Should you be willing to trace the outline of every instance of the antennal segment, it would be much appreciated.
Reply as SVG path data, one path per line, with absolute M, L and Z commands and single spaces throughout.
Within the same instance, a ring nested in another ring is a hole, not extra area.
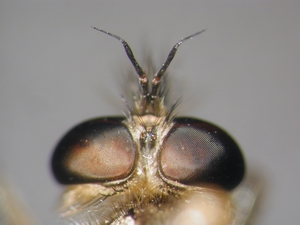
M 127 42 L 123 39 L 116 35 L 106 31 L 100 28 L 93 26 L 91 27 L 96 30 L 104 33 L 115 38 L 121 42 L 124 47 L 126 53 L 131 62 L 135 69 L 139 77 L 140 82 L 142 90 L 142 94 L 145 99 L 148 94 L 148 80 L 142 69 L 136 60 L 132 51 L 130 47 Z
M 165 73 L 167 69 L 174 57 L 180 45 L 185 41 L 191 39 L 196 36 L 204 32 L 207 29 L 205 29 L 198 32 L 187 37 L 183 38 L 178 42 L 174 45 L 169 54 L 165 62 L 161 68 L 155 75 L 153 80 L 152 81 L 152 85 L 151 98 L 152 100 L 156 98 L 158 94 L 158 88 L 160 84 L 161 80 L 161 78 Z

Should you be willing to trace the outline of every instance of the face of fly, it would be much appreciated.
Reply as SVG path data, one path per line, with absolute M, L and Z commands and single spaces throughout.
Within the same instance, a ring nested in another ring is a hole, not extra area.
M 243 157 L 238 145 L 224 130 L 213 124 L 199 119 L 183 117 L 177 118 L 172 114 L 178 103 L 169 106 L 164 75 L 178 48 L 183 42 L 203 32 L 198 32 L 181 40 L 174 45 L 161 69 L 153 77 L 153 81 L 149 82 L 150 75 L 145 73 L 136 60 L 127 42 L 115 35 L 98 28 L 92 27 L 117 39 L 122 43 L 129 58 L 135 69 L 139 83 L 138 92 L 133 94 L 134 104 L 130 106 L 126 117 L 108 117 L 92 119 L 76 126 L 67 133 L 59 142 L 52 157 L 52 171 L 58 182 L 67 186 L 62 199 L 60 219 L 60 224 L 137 224 L 141 225 L 154 224 L 198 224 L 205 225 L 212 224 L 217 225 L 234 224 L 237 212 L 231 192 L 243 179 L 245 168 Z

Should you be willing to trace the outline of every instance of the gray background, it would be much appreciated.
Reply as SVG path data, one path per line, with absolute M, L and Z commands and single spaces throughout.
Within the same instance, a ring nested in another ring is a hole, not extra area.
M 145 54 L 151 54 L 158 65 L 162 63 L 172 46 L 181 38 L 202 29 L 207 28 L 206 32 L 181 46 L 169 71 L 174 83 L 172 90 L 179 96 L 183 96 L 183 103 L 178 108 L 181 114 L 202 118 L 213 122 L 227 129 L 236 139 L 242 147 L 249 166 L 249 171 L 255 174 L 262 181 L 263 189 L 255 224 L 298 224 L 300 219 L 299 137 L 300 131 L 299 117 L 300 59 L 300 1 L 238 1 L 153 1 L 149 2 L 135 1 L 31 1 L 0 1 L 0 8 L 0 128 L 0 170 L 23 197 L 41 224 L 54 225 L 56 216 L 54 210 L 62 189 L 52 178 L 49 168 L 49 162 L 54 146 L 61 136 L 72 126 L 89 118 L 107 115 L 118 115 L 124 107 L 119 94 L 123 93 L 118 84 L 123 83 L 126 87 L 126 73 L 131 66 L 120 43 L 90 28 L 91 25 L 98 26 L 121 36 L 129 42 L 140 62 Z

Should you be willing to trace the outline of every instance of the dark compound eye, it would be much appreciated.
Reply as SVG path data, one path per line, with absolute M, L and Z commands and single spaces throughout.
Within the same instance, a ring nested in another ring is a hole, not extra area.
M 168 178 L 175 181 L 186 184 L 197 183 L 202 183 L 215 184 L 229 190 L 237 186 L 243 178 L 245 170 L 245 166 L 242 154 L 239 148 L 233 139 L 224 131 L 212 124 L 200 120 L 188 118 L 176 118 L 174 121 L 175 124 L 167 136 L 166 136 L 162 146 L 160 155 L 161 159 L 160 166 L 161 172 Z
M 121 122 L 125 118 L 101 118 L 82 123 L 74 128 L 66 134 L 56 147 L 52 160 L 52 168 L 54 175 L 59 182 L 65 184 L 71 184 L 112 181 L 125 178 L 132 172 L 135 162 L 137 152 L 136 147 L 130 133 L 124 124 Z

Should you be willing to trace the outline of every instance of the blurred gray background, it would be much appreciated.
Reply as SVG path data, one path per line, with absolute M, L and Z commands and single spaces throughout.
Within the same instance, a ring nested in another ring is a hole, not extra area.
M 127 72 L 131 67 L 121 44 L 116 40 L 89 28 L 92 24 L 119 35 L 129 42 L 138 60 L 142 61 L 144 55 L 151 54 L 159 67 L 163 62 L 172 46 L 181 38 L 207 27 L 206 32 L 182 45 L 169 69 L 174 84 L 172 90 L 177 97 L 182 96 L 184 101 L 179 107 L 180 114 L 202 118 L 214 122 L 229 131 L 239 143 L 248 162 L 249 171 L 257 175 L 262 182 L 263 187 L 255 224 L 273 225 L 278 224 L 298 224 L 300 219 L 300 164 L 299 136 L 300 132 L 300 89 L 300 1 L 191 1 L 69 1 L 30 1 L 0 1 L 0 164 L 0 171 L 17 190 L 41 224 L 50 225 L 56 224 L 56 215 L 54 211 L 63 188 L 53 180 L 49 167 L 49 163 L 53 149 L 57 142 L 68 129 L 81 121 L 98 116 L 119 115 L 124 106 L 120 96 L 123 92 L 119 84 L 125 85 Z

